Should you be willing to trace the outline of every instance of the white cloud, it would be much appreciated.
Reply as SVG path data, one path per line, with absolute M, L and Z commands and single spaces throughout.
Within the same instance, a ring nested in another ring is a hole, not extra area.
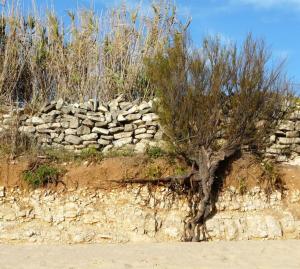
M 240 4 L 245 5 L 249 5 L 253 6 L 257 8 L 266 8 L 283 7 L 281 6 L 289 7 L 293 7 L 300 8 L 300 0 L 230 0 L 230 3 L 236 5 Z

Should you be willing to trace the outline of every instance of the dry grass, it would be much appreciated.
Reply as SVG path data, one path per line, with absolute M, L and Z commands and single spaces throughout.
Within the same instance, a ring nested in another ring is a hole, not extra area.
M 80 101 L 91 98 L 108 99 L 120 93 L 124 93 L 127 98 L 145 98 L 151 96 L 152 91 L 144 71 L 144 60 L 166 44 L 171 33 L 180 27 L 177 18 L 175 7 L 167 0 L 155 1 L 147 15 L 138 9 L 130 9 L 124 4 L 119 7 L 110 9 L 100 15 L 96 14 L 94 10 L 78 10 L 68 12 L 69 24 L 64 24 L 53 10 L 48 10 L 44 15 L 36 11 L 29 15 L 25 14 L 19 2 L 15 0 L 12 4 L 3 8 L 0 17 L 0 98 L 2 103 L 25 102 L 35 107 L 46 100 L 61 97 L 69 101 Z

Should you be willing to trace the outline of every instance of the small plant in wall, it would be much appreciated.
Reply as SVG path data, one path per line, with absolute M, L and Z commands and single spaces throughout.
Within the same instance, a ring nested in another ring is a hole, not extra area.
M 30 164 L 28 169 L 23 173 L 23 180 L 29 185 L 34 188 L 36 188 L 44 186 L 47 184 L 53 184 L 57 185 L 58 183 L 62 183 L 64 186 L 64 184 L 60 179 L 62 172 L 61 170 L 55 167 L 50 164 L 44 163 L 40 163 L 36 162 L 31 164 Z

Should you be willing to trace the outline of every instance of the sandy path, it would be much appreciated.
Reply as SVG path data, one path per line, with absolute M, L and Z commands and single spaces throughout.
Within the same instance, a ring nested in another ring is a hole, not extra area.
M 223 242 L 194 244 L 182 243 L 143 244 L 89 245 L 67 246 L 61 246 L 15 245 L 0 245 L 0 269 L 35 269 L 39 268 L 56 269 L 91 269 L 98 268 L 120 269 L 124 268 L 128 269 L 133 268 L 170 268 L 174 269 L 191 268 L 216 268 L 221 269 L 240 268 L 259 268 L 263 269 L 270 268 L 274 269 L 279 268 L 284 269 L 295 268 L 300 269 L 300 241 L 245 241 L 241 242 Z

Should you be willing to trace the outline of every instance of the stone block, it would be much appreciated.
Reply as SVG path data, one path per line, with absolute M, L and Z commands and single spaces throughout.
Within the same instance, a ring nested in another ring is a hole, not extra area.
M 150 134 L 144 133 L 146 134 L 141 134 L 135 135 L 135 138 L 140 139 L 150 139 L 154 137 L 152 136 L 154 135 Z
M 73 135 L 68 135 L 65 137 L 65 141 L 71 144 L 75 145 L 79 145 L 82 141 L 83 139 L 80 137 Z
M 91 129 L 88 127 L 84 125 L 80 126 L 77 130 L 77 135 L 81 136 L 82 135 L 86 135 L 91 133 Z
M 135 130 L 134 133 L 135 135 L 142 134 L 147 132 L 147 129 L 145 128 L 139 128 Z
M 299 137 L 299 131 L 287 131 L 286 133 L 286 137 L 289 138 L 294 138 Z
M 295 123 L 292 121 L 284 120 L 286 121 L 282 121 L 279 126 L 278 129 L 278 130 L 283 131 L 293 131 L 295 127 Z
M 154 113 L 151 113 L 143 115 L 142 120 L 146 122 L 149 121 L 154 121 L 159 119 L 158 115 Z
M 129 121 L 133 121 L 141 119 L 142 115 L 139 113 L 135 114 L 130 114 L 126 116 L 126 119 Z
M 82 135 L 81 138 L 83 141 L 95 140 L 98 139 L 98 134 L 96 133 L 90 133 L 92 134 Z
M 98 142 L 98 144 L 105 146 L 110 145 L 111 142 L 109 140 L 99 139 Z
M 300 138 L 291 138 L 279 137 L 278 140 L 279 144 L 288 145 L 296 144 L 300 144 Z
M 34 116 L 34 117 L 31 118 L 31 123 L 34 125 L 38 125 L 46 123 L 45 122 L 42 118 Z
M 132 137 L 127 137 L 129 138 L 124 138 L 114 141 L 113 142 L 114 147 L 122 147 L 124 146 L 132 143 Z
M 19 126 L 19 130 L 20 132 L 29 133 L 34 133 L 36 130 L 37 129 L 33 126 L 21 126 L 20 128 Z
M 77 129 L 69 129 L 71 128 L 67 129 L 66 128 L 65 133 L 67 135 L 76 135 L 77 133 Z
M 114 139 L 120 139 L 132 137 L 133 133 L 134 132 L 121 132 L 123 133 L 114 134 Z
M 104 128 L 96 127 L 95 126 L 92 130 L 93 134 L 94 133 L 100 134 L 107 135 L 109 134 L 109 130 Z

